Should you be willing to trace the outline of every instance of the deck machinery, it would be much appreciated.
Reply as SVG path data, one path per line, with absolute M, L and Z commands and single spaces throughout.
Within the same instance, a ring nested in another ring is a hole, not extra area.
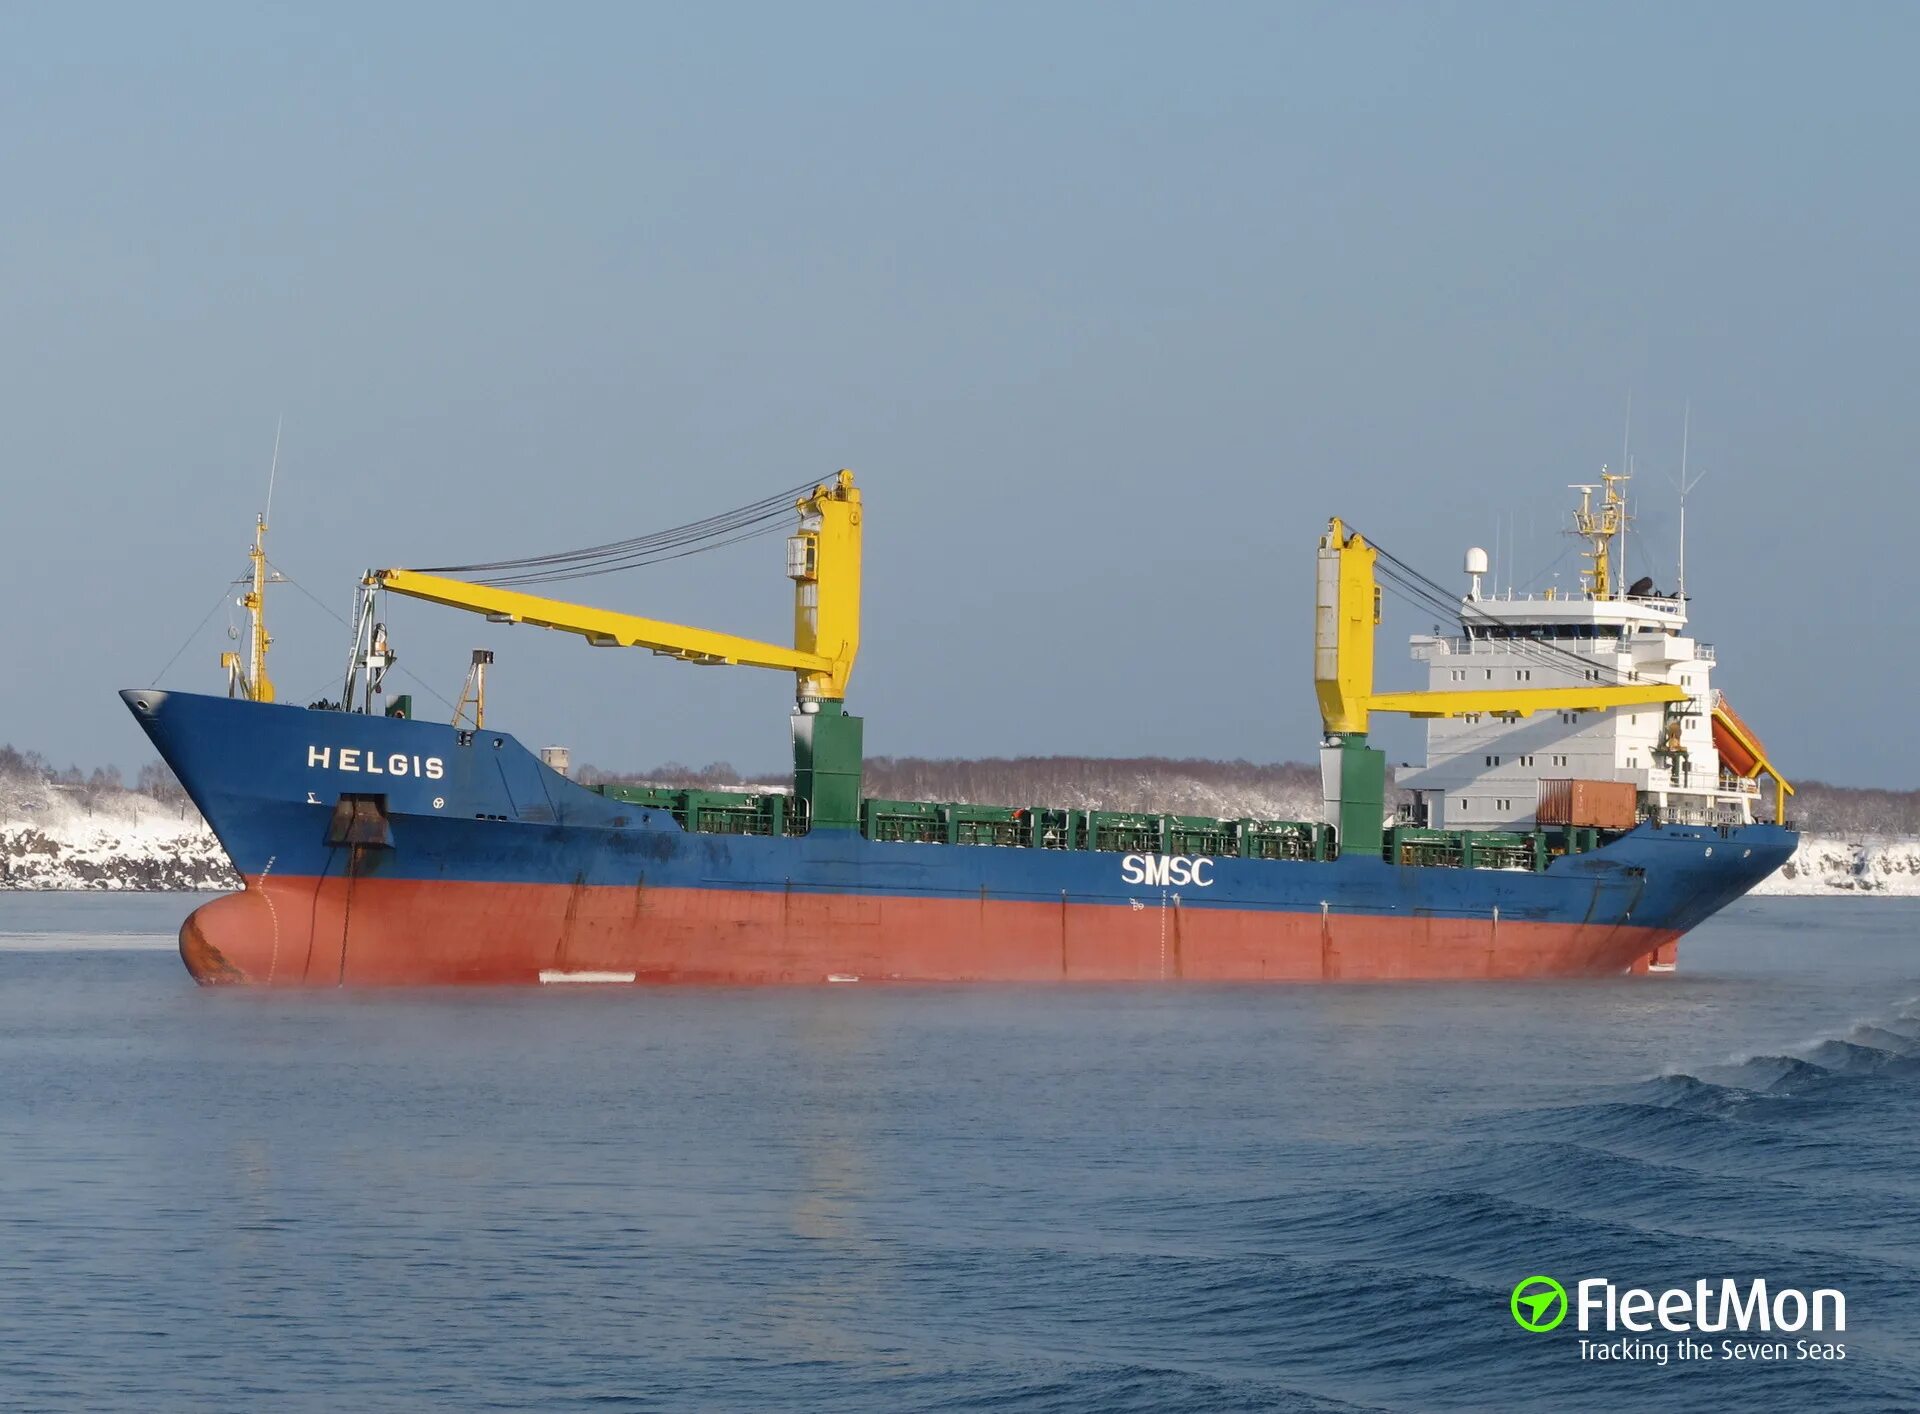
M 796 503 L 799 525 L 787 544 L 787 573 L 794 583 L 793 648 L 402 568 L 370 572 L 364 586 L 475 613 L 497 623 L 526 624 L 577 634 L 596 646 L 641 648 L 689 663 L 788 670 L 796 676 L 792 795 L 611 786 L 600 788 L 621 798 L 669 804 L 688 830 L 782 835 L 815 828 L 858 829 L 874 839 L 1126 850 L 1155 848 L 1163 835 L 1171 852 L 1324 859 L 1339 851 L 1380 853 L 1387 821 L 1385 756 L 1367 743 L 1372 713 L 1401 713 L 1424 718 L 1496 713 L 1520 718 L 1544 711 L 1592 711 L 1684 701 L 1685 691 L 1664 683 L 1379 693 L 1374 688 L 1375 631 L 1381 616 L 1374 547 L 1335 518 L 1319 545 L 1315 615 L 1315 683 L 1325 734 L 1322 761 L 1329 810 L 1326 822 L 1270 822 L 863 799 L 861 718 L 846 712 L 846 696 L 859 645 L 863 506 L 852 472 L 843 470 Z M 1482 860 L 1507 859 L 1510 846 L 1481 849 Z M 1462 841 L 1450 853 L 1471 860 L 1471 841 Z

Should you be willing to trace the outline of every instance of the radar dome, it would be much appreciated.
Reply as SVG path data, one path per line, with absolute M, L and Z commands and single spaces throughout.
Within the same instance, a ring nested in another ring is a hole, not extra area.
M 1489 573 L 1489 554 L 1484 548 L 1472 547 L 1467 550 L 1465 555 L 1464 572 L 1470 575 L 1483 575 Z

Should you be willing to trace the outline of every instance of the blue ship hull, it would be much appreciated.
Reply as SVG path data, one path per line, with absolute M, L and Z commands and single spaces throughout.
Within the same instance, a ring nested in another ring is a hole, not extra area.
M 1798 837 L 1786 827 L 1641 826 L 1590 852 L 1556 857 L 1544 871 L 1413 867 L 1370 857 L 1325 862 L 1125 855 L 1100 851 L 873 841 L 849 830 L 769 837 L 690 833 L 667 811 L 612 799 L 555 773 L 507 733 L 158 690 L 130 690 L 122 696 L 215 831 L 247 889 L 200 910 L 182 931 L 183 956 L 201 981 L 281 985 L 592 981 L 1348 980 L 1609 974 L 1633 967 L 1745 892 L 1790 857 Z

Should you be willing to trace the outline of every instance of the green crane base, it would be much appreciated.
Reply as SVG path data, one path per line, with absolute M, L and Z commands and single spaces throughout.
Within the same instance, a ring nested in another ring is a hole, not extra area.
M 857 830 L 860 825 L 863 754 L 863 719 L 845 714 L 843 701 L 820 699 L 817 713 L 796 711 L 793 716 L 794 792 L 796 799 L 805 802 L 811 830 Z
M 1341 739 L 1338 751 L 1337 839 L 1340 856 L 1349 858 L 1364 857 L 1378 859 L 1382 856 L 1386 766 L 1384 752 L 1369 747 L 1364 733 L 1346 733 Z

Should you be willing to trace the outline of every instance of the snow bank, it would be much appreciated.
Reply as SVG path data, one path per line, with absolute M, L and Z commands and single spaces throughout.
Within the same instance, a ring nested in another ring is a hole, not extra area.
M 1853 895 L 1920 896 L 1920 838 L 1897 836 L 1851 838 L 1812 834 L 1804 836 L 1794 856 L 1753 891 L 1758 895 L 1818 896 Z
M 239 886 L 216 839 L 190 803 L 166 804 L 140 792 L 114 789 L 87 790 L 32 777 L 0 779 L 0 888 L 23 889 L 219 890 Z

